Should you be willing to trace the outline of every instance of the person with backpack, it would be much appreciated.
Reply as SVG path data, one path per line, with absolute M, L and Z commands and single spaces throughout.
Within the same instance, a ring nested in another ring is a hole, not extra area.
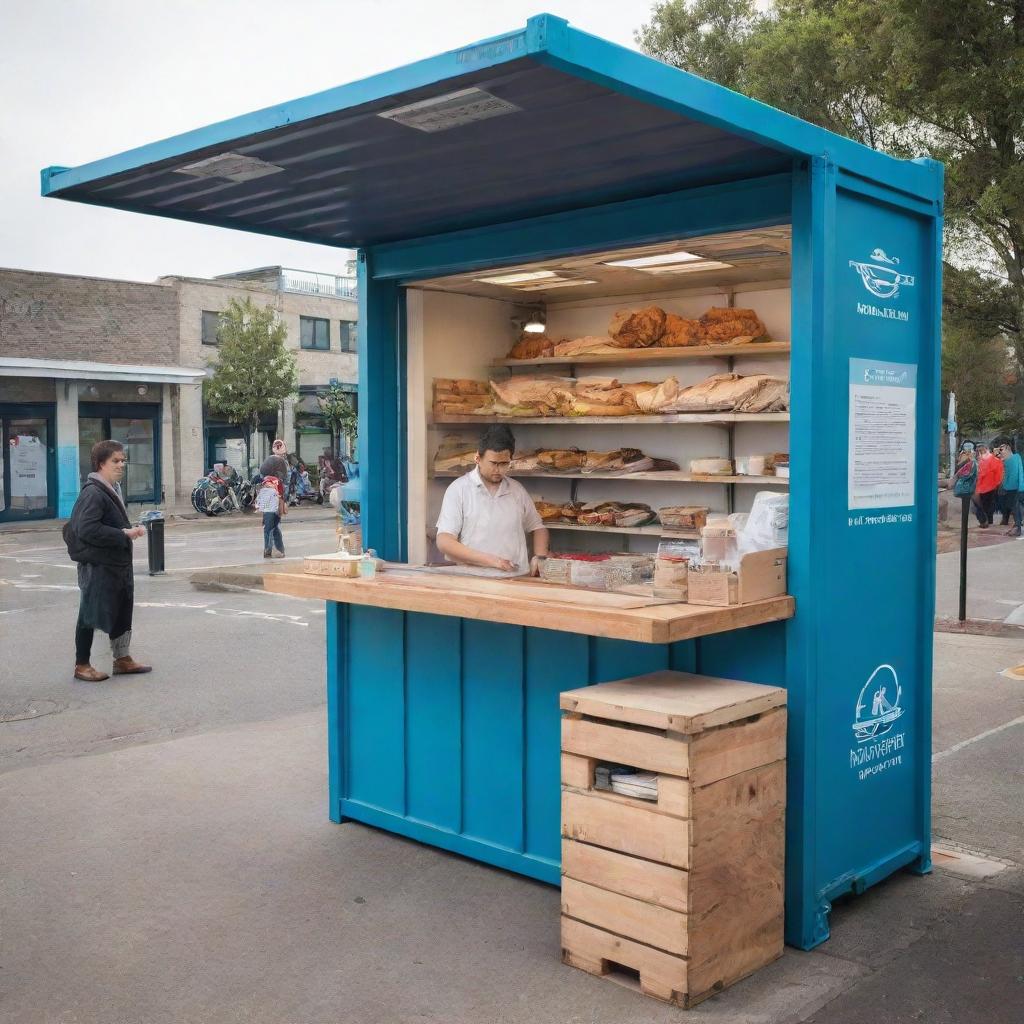
M 134 605 L 133 540 L 145 536 L 145 527 L 131 525 L 119 485 L 124 472 L 126 454 L 121 442 L 104 439 L 91 448 L 92 471 L 83 485 L 63 534 L 71 559 L 76 562 L 81 596 L 75 635 L 75 658 L 74 679 L 90 682 L 102 682 L 110 676 L 91 666 L 91 649 L 96 628 L 108 634 L 113 656 L 113 675 L 148 673 L 152 667 L 136 662 L 129 653 Z

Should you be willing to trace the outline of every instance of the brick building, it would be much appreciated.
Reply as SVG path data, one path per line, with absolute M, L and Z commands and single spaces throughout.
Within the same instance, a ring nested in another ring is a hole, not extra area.
M 201 385 L 208 366 L 215 361 L 217 316 L 234 297 L 272 306 L 288 329 L 288 345 L 296 351 L 300 381 L 300 396 L 264 419 L 255 438 L 254 457 L 261 457 L 275 434 L 310 461 L 330 440 L 318 417 L 314 394 L 335 379 L 355 394 L 357 377 L 354 279 L 268 267 L 212 279 L 165 277 L 152 284 L 15 270 L 0 269 L 0 470 L 0 520 L 67 516 L 88 470 L 88 450 L 96 440 L 109 436 L 124 442 L 130 459 L 124 487 L 128 501 L 151 503 L 185 501 L 200 474 L 225 457 L 241 469 L 242 429 L 205 414 Z

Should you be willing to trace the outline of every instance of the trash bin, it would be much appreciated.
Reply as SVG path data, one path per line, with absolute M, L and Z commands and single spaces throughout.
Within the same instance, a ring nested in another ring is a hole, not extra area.
M 164 551 L 164 527 L 165 523 L 163 513 L 157 509 L 143 514 L 141 521 L 147 532 L 148 564 L 148 575 L 162 574 L 165 570 Z

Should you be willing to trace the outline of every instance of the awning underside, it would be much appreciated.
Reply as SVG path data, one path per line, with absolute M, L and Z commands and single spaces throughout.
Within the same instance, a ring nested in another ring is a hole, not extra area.
M 246 136 L 52 192 L 67 199 L 340 246 L 357 246 L 424 236 L 717 182 L 748 178 L 787 169 L 792 157 L 524 57 L 501 65 L 310 120 Z M 474 86 L 522 109 L 429 133 L 377 115 L 383 111 Z M 284 169 L 245 181 L 187 175 L 180 168 L 227 152 L 253 158 Z

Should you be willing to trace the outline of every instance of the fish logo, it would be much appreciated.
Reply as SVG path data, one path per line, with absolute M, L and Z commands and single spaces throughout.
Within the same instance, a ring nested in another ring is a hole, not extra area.
M 899 266 L 901 260 L 897 257 L 889 257 L 882 248 L 876 247 L 869 255 L 867 261 L 850 260 L 848 265 L 858 272 L 867 290 L 877 298 L 890 299 L 898 296 L 901 287 L 912 287 L 915 283 L 915 276 L 904 274 L 894 268 Z
M 901 689 L 895 669 L 890 665 L 884 664 L 877 667 L 860 692 L 856 706 L 854 722 L 852 726 L 856 740 L 860 743 L 879 738 L 890 731 L 894 722 L 902 716 L 904 710 L 900 707 Z

